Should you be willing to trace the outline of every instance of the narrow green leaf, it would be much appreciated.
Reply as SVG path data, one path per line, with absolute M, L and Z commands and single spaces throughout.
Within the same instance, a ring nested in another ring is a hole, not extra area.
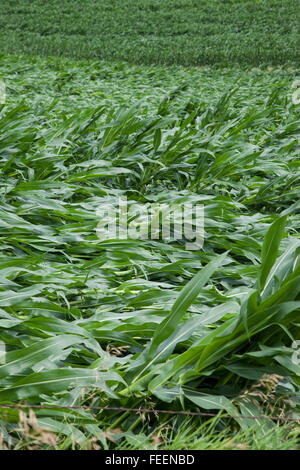
M 262 250 L 261 261 L 261 270 L 259 279 L 259 283 L 260 291 L 262 291 L 264 287 L 269 273 L 276 260 L 278 253 L 280 243 L 283 237 L 287 216 L 283 216 L 274 221 L 270 227 L 264 239 Z

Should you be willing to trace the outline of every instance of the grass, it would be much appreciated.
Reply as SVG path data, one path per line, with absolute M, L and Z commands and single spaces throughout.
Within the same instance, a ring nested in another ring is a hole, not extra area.
M 2 0 L 1 5 L 0 32 L 0 51 L 7 53 L 21 53 L 72 57 L 77 59 L 88 58 L 123 61 L 139 64 L 146 64 L 219 65 L 286 65 L 299 66 L 299 36 L 298 32 L 299 16 L 299 0 L 167 0 L 163 2 L 156 0 L 111 0 L 59 1 L 23 0 L 22 3 L 10 0 Z
M 22 414 L 17 433 L 6 442 L 0 441 L 0 450 L 64 450 L 68 449 L 93 450 L 119 450 L 123 451 L 142 450 L 167 450 L 171 451 L 178 450 L 200 451 L 207 450 L 293 450 L 299 449 L 299 427 L 288 425 L 277 426 L 266 432 L 262 433 L 257 426 L 250 427 L 246 430 L 237 430 L 233 431 L 219 418 L 213 418 L 202 423 L 186 418 L 182 420 L 168 420 L 163 424 L 157 426 L 154 431 L 149 433 L 146 423 L 138 434 L 130 431 L 123 432 L 120 428 L 100 431 L 96 438 L 92 433 L 85 436 L 81 435 L 80 444 L 73 439 L 67 438 L 60 433 L 51 432 L 48 428 L 42 426 L 43 419 L 38 420 L 32 411 L 30 414 Z M 97 422 L 100 427 L 106 423 Z
M 299 448 L 296 423 L 282 426 L 264 418 L 248 419 L 248 415 L 282 416 L 299 419 L 300 362 L 294 359 L 293 340 L 299 340 L 300 283 L 299 196 L 299 107 L 291 99 L 297 71 L 277 69 L 243 71 L 232 68 L 219 71 L 208 67 L 191 69 L 149 67 L 66 60 L 3 56 L 0 75 L 6 86 L 6 103 L 0 108 L 0 341 L 5 350 L 0 367 L 0 404 L 53 405 L 54 409 L 35 410 L 36 415 L 0 407 L 0 421 L 3 448 L 28 446 L 126 448 L 157 446 L 161 448 L 225 448 L 245 445 L 249 448 Z M 183 240 L 99 240 L 97 209 L 107 201 L 114 205 L 125 194 L 131 203 L 204 203 L 205 217 L 205 242 L 202 250 L 187 251 Z M 206 419 L 172 421 L 169 417 L 112 411 L 67 410 L 72 405 L 143 407 L 221 413 L 209 423 Z M 181 429 L 178 438 L 169 427 Z M 203 434 L 195 432 L 202 425 Z

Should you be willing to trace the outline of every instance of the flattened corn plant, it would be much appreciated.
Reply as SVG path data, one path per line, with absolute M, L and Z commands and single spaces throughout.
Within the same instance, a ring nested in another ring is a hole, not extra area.
M 75 64 L 63 63 L 27 62 L 10 58 L 4 62 L 2 76 L 7 82 L 7 100 L 0 108 L 0 182 L 0 404 L 42 405 L 49 408 L 35 410 L 38 424 L 82 446 L 89 435 L 107 445 L 103 423 L 112 428 L 137 429 L 145 416 L 128 412 L 67 409 L 74 405 L 159 408 L 175 410 L 220 412 L 232 416 L 232 424 L 246 430 L 254 421 L 244 417 L 264 413 L 299 418 L 300 363 L 295 346 L 300 339 L 300 211 L 299 106 L 292 104 L 290 93 L 291 73 L 240 72 L 240 82 L 232 72 L 218 74 L 210 70 L 172 73 L 145 69 L 139 69 L 142 78 L 159 81 L 161 86 L 147 102 L 148 88 L 144 89 L 144 101 L 137 103 L 134 98 L 135 86 L 143 96 L 135 69 L 123 67 L 133 85 L 122 91 L 124 77 L 118 83 L 117 65 L 109 69 L 109 81 L 102 77 L 101 65 L 90 64 L 78 77 Z M 115 204 L 120 195 L 140 204 L 190 202 L 203 204 L 205 213 L 205 241 L 202 250 L 188 251 L 180 240 L 100 240 L 97 236 L 97 208 L 106 201 Z M 0 423 L 4 441 L 15 435 L 19 420 L 19 410 L 0 408 Z M 112 99 L 90 98 L 97 87 L 111 88 Z M 254 423 L 267 431 L 273 425 L 272 420 L 256 419 Z M 201 100 L 201 87 L 209 78 L 211 85 Z M 153 430 L 157 422 L 156 416 L 148 415 L 149 425 Z M 92 71 L 94 76 L 89 84 L 83 79 Z M 270 384 L 258 393 L 257 383 Z

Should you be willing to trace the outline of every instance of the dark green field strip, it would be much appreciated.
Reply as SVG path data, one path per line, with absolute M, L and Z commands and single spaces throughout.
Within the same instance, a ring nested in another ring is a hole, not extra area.
M 169 0 L 162 2 L 155 0 L 112 0 L 58 1 L 51 0 L 46 2 L 35 0 L 16 1 L 0 0 L 0 48 L 3 52 L 45 55 L 59 55 L 80 58 L 94 58 L 114 60 L 125 60 L 133 63 L 199 65 L 208 64 L 227 65 L 232 63 L 246 65 L 297 65 L 300 57 L 299 30 L 299 20 L 300 4 L 299 0 L 243 0 L 229 1 Z

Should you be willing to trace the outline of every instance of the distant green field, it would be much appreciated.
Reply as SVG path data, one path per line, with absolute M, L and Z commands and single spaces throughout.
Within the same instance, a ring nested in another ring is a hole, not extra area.
M 17 53 L 70 56 L 76 58 L 92 58 L 112 60 L 125 60 L 132 63 L 151 64 L 171 64 L 194 65 L 212 64 L 223 65 L 231 63 L 245 65 L 297 65 L 299 61 L 299 37 L 298 30 L 300 5 L 298 0 L 164 0 L 101 0 L 75 0 L 71 2 L 67 0 L 25 0 L 21 1 L 7 0 L 0 0 L 0 51 L 7 53 Z

